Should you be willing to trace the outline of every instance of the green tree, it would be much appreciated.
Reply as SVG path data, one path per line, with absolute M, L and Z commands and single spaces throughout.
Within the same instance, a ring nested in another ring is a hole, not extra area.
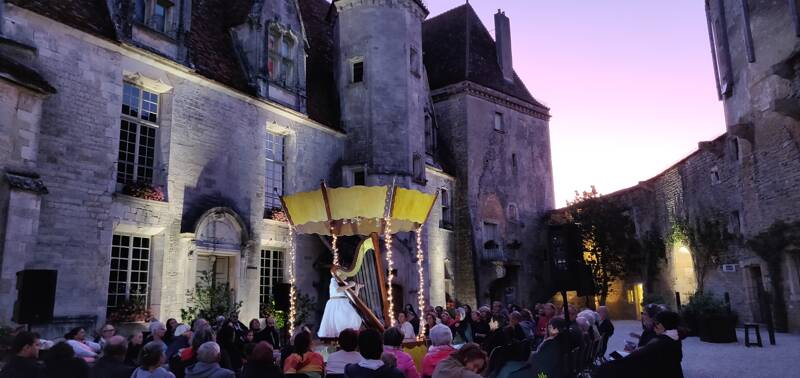
M 196 283 L 194 290 L 187 290 L 188 307 L 181 310 L 181 317 L 184 322 L 190 322 L 196 319 L 201 318 L 212 320 L 221 315 L 226 317 L 233 313 L 237 313 L 241 307 L 243 303 L 242 301 L 235 302 L 235 294 L 228 283 L 217 283 L 210 272 L 204 271 Z
M 631 274 L 640 272 L 644 261 L 642 254 L 642 246 L 636 238 L 634 225 L 628 214 L 627 209 L 616 202 L 601 197 L 593 185 L 590 191 L 577 192 L 574 200 L 568 203 L 569 220 L 578 228 L 582 241 L 584 262 L 589 266 L 597 288 L 597 293 L 600 297 L 600 304 L 604 306 L 608 296 L 612 291 L 611 284 L 617 279 L 622 279 Z

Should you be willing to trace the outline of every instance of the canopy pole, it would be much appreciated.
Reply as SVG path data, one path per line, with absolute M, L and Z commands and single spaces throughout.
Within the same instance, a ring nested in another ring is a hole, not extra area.
M 328 225 L 329 231 L 332 237 L 331 248 L 333 255 L 333 265 L 339 267 L 339 256 L 337 243 L 338 237 L 337 233 L 335 229 L 334 222 L 332 218 L 332 214 L 327 189 L 327 185 L 323 179 L 320 184 L 322 194 L 325 206 L 328 221 Z

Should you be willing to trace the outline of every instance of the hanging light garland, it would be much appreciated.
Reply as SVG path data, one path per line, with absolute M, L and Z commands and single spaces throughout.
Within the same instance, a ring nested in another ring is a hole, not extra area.
M 295 266 L 296 262 L 295 237 L 295 232 L 294 227 L 290 225 L 289 228 L 289 248 L 290 262 L 288 271 L 289 275 L 290 290 L 289 297 L 290 302 L 289 321 L 289 327 L 290 333 L 293 328 L 295 320 L 297 314 L 296 309 Z
M 385 221 L 386 227 L 384 231 L 384 238 L 386 253 L 387 266 L 388 272 L 387 279 L 388 295 L 387 295 L 389 307 L 388 312 L 389 312 L 390 326 L 394 327 L 395 323 L 394 308 L 392 290 L 392 282 L 394 277 L 393 272 L 392 245 L 391 222 L 391 218 L 386 216 Z
M 330 230 L 332 237 L 332 244 L 331 248 L 333 253 L 333 265 L 338 267 L 339 265 L 338 240 L 338 235 L 334 232 L 334 228 L 335 227 L 331 226 Z
M 425 303 L 424 290 L 425 286 L 424 275 L 424 258 L 422 246 L 422 224 L 416 229 L 416 241 L 417 263 L 419 278 L 418 301 L 419 314 L 424 314 Z M 420 321 L 420 328 L 418 336 L 418 340 L 423 340 L 426 327 L 425 320 Z

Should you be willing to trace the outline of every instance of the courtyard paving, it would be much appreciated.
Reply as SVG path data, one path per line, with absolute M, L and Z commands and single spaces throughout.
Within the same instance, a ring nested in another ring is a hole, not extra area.
M 780 333 L 776 333 L 776 346 L 769 345 L 767 332 L 762 327 L 761 334 L 764 347 L 744 347 L 744 329 L 737 329 L 738 343 L 716 344 L 703 342 L 697 337 L 690 337 L 683 341 L 683 369 L 685 378 L 727 377 L 779 377 L 800 376 L 800 335 Z M 608 351 L 621 350 L 630 332 L 641 332 L 641 326 L 638 321 L 626 320 L 614 321 L 615 333 L 609 341 Z

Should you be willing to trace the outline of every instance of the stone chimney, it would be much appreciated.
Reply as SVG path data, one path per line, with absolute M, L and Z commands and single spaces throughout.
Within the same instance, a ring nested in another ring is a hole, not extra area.
M 510 27 L 509 19 L 499 8 L 498 11 L 494 16 L 495 28 L 495 36 L 497 59 L 498 63 L 502 70 L 504 79 L 508 81 L 513 81 L 514 78 L 513 71 L 511 46 Z

